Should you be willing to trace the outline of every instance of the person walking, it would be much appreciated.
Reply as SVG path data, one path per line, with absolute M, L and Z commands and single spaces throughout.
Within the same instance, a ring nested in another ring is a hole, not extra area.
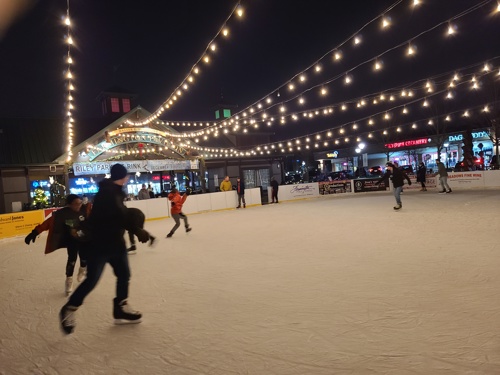
M 117 278 L 116 287 L 116 296 L 113 301 L 113 315 L 116 324 L 127 323 L 139 323 L 142 317 L 141 313 L 132 309 L 128 303 L 129 281 L 131 276 L 123 232 L 127 229 L 133 230 L 128 225 L 127 215 L 128 211 L 124 204 L 125 194 L 123 187 L 129 179 L 126 168 L 120 164 L 115 164 L 111 167 L 109 179 L 105 179 L 99 183 L 99 190 L 95 197 L 91 214 L 88 221 L 90 241 L 88 250 L 87 277 L 78 287 L 69 298 L 67 302 L 61 309 L 59 313 L 60 325 L 65 334 L 73 333 L 76 325 L 75 314 L 87 295 L 92 291 L 100 279 L 106 263 L 110 264 Z M 150 239 L 145 231 L 139 228 L 134 231 L 141 242 L 146 242 Z
M 181 196 L 179 192 L 176 188 L 172 188 L 172 189 L 168 197 L 171 203 L 171 213 L 175 223 L 174 227 L 169 232 L 166 237 L 168 238 L 172 237 L 176 230 L 179 228 L 181 219 L 184 220 L 184 224 L 186 233 L 190 232 L 193 228 L 189 227 L 188 220 L 186 215 L 182 213 L 182 208 L 183 204 L 187 198 L 187 192 Z
M 388 179 L 391 179 L 393 184 L 393 191 L 396 202 L 396 206 L 394 206 L 394 210 L 398 210 L 402 208 L 402 204 L 400 196 L 402 188 L 404 184 L 404 179 L 406 179 L 411 186 L 411 181 L 404 171 L 398 168 L 391 162 L 386 162 L 386 170 L 384 174 L 381 178 L 375 185 L 379 185 L 382 181 L 388 181 Z
M 238 200 L 238 206 L 235 208 L 241 208 L 241 202 L 243 202 L 243 207 L 246 208 L 245 195 L 245 185 L 243 181 L 242 181 L 240 177 L 237 177 L 236 192 L 237 190 Z
M 274 176 L 271 177 L 272 196 L 272 202 L 270 203 L 279 203 L 278 200 L 278 192 L 279 186 Z
M 443 194 L 448 193 L 452 193 L 452 191 L 447 182 L 448 174 L 445 165 L 439 160 L 441 159 L 436 159 L 436 163 L 438 170 L 436 174 L 433 176 L 439 175 L 439 179 L 441 187 L 441 191 L 438 193 Z
M 417 177 L 416 181 L 421 183 L 421 187 L 420 191 L 427 191 L 425 183 L 426 183 L 426 175 L 427 169 L 424 163 L 422 162 L 420 162 L 417 171 Z
M 44 231 L 48 231 L 45 250 L 45 254 L 51 253 L 57 249 L 62 248 L 67 248 L 67 254 L 65 288 L 66 295 L 69 295 L 73 289 L 73 275 L 78 256 L 80 259 L 80 265 L 77 277 L 78 282 L 82 281 L 85 277 L 87 268 L 87 260 L 85 248 L 85 239 L 81 230 L 83 223 L 87 218 L 87 214 L 82 208 L 82 199 L 75 194 L 71 194 L 66 197 L 66 206 L 56 211 L 42 223 L 36 226 L 25 238 L 25 242 L 28 246 L 32 242 L 34 243 L 38 235 Z
M 222 182 L 221 181 L 220 187 L 220 191 L 224 192 L 227 191 L 231 191 L 232 189 L 232 185 L 229 179 L 229 176 L 226 176 Z

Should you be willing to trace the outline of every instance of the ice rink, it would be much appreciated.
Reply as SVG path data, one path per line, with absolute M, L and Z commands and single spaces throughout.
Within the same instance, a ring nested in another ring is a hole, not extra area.
M 403 193 L 403 209 L 397 213 L 393 209 L 395 202 L 391 192 L 335 196 L 188 216 L 194 230 L 187 236 L 181 227 L 171 239 L 164 239 L 174 220 L 147 221 L 146 228 L 161 239 L 153 249 L 141 244 L 136 255 L 129 256 L 132 273 L 129 303 L 144 314 L 142 324 L 115 326 L 112 317 L 115 277 L 108 265 L 100 282 L 77 313 L 77 326 L 74 335 L 64 336 L 59 327 L 58 312 L 66 300 L 64 293 L 66 253 L 64 249 L 44 256 L 46 232 L 28 247 L 22 238 L 0 240 L 0 374 L 148 374 L 211 375 L 240 374 L 270 375 L 341 374 L 500 374 L 500 190 L 456 190 L 451 194 L 411 191 Z

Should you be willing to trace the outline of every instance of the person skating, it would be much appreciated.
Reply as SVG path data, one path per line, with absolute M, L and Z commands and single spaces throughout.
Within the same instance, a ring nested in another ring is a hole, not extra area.
M 392 180 L 394 196 L 396 201 L 396 206 L 394 206 L 394 210 L 398 210 L 402 208 L 402 204 L 400 196 L 402 188 L 404 184 L 404 179 L 406 179 L 411 186 L 411 181 L 404 171 L 398 168 L 392 163 L 388 162 L 386 165 L 386 170 L 384 174 L 381 178 L 375 185 L 379 185 L 382 181 L 388 181 L 389 177 Z
M 421 183 L 421 187 L 420 191 L 427 191 L 425 183 L 426 183 L 426 177 L 427 169 L 424 163 L 420 161 L 417 172 L 417 177 L 416 181 Z
M 188 220 L 186 215 L 182 213 L 182 208 L 183 204 L 187 198 L 187 194 L 186 193 L 181 196 L 178 190 L 174 187 L 171 191 L 168 197 L 171 203 L 171 211 L 172 217 L 175 221 L 175 225 L 167 235 L 166 237 L 168 238 L 172 237 L 175 232 L 180 226 L 180 220 L 183 219 L 186 233 L 190 232 L 193 228 L 189 227 Z
M 57 249 L 62 248 L 67 248 L 67 255 L 65 287 L 65 292 L 68 296 L 73 290 L 73 275 L 78 256 L 80 259 L 80 265 L 77 277 L 78 282 L 82 281 L 86 274 L 87 266 L 87 258 L 85 248 L 85 243 L 86 239 L 81 230 L 87 217 L 87 212 L 82 207 L 82 199 L 75 194 L 71 194 L 66 197 L 66 206 L 56 211 L 42 223 L 36 226 L 25 238 L 25 242 L 28 246 L 32 242 L 34 243 L 38 235 L 44 231 L 48 231 L 45 250 L 45 254 L 51 253 Z
M 127 221 L 128 221 L 127 225 L 132 228 L 137 229 L 137 228 L 144 229 L 145 217 L 144 213 L 139 209 L 131 207 L 127 209 Z M 136 254 L 137 249 L 135 239 L 136 235 L 134 230 L 128 230 L 128 235 L 131 246 L 127 250 L 128 255 Z M 156 238 L 149 233 L 149 246 L 153 246 L 155 242 Z
M 445 165 L 439 160 L 441 159 L 436 159 L 436 163 L 438 170 L 436 174 L 433 176 L 439 175 L 439 179 L 441 187 L 441 191 L 439 192 L 440 194 L 451 193 L 452 191 L 447 182 L 448 176 L 448 174 Z
M 125 193 L 122 186 L 128 181 L 127 169 L 122 165 L 117 163 L 111 167 L 111 179 L 105 179 L 99 183 L 99 190 L 95 197 L 91 215 L 88 221 L 90 242 L 88 250 L 87 277 L 78 287 L 69 298 L 67 302 L 61 309 L 59 315 L 61 328 L 65 334 L 72 334 L 75 328 L 75 313 L 82 304 L 85 298 L 94 288 L 100 279 L 106 263 L 110 264 L 117 278 L 116 287 L 116 296 L 113 301 L 113 315 L 116 324 L 125 323 L 139 323 L 142 317 L 141 313 L 132 309 L 128 303 L 128 298 L 130 271 L 124 237 L 125 229 L 133 230 L 141 242 L 147 242 L 149 238 L 148 233 L 141 229 L 130 228 L 127 219 L 127 209 L 124 203 Z

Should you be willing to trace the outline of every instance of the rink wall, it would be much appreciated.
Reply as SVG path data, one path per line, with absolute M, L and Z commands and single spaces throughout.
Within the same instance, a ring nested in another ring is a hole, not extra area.
M 25 211 L 0 215 L 0 239 L 18 236 L 24 236 L 31 232 L 35 227 L 46 219 L 56 209 L 52 208 L 40 210 Z M 229 209 L 233 209 L 237 206 L 238 200 L 236 191 L 230 191 L 228 192 L 221 192 L 192 195 L 188 197 L 183 206 L 183 212 L 187 214 L 215 211 Z M 170 216 L 170 203 L 167 198 L 152 199 L 137 201 L 125 201 L 126 207 L 134 207 L 142 210 L 146 216 L 146 220 L 157 220 L 166 218 Z M 245 189 L 245 199 L 247 207 L 262 204 L 260 188 Z

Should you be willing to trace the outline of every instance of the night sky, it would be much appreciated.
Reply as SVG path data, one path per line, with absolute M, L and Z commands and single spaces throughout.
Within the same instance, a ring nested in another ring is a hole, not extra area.
M 327 54 L 321 62 L 321 74 L 308 73 L 308 84 L 332 80 L 327 98 L 309 97 L 308 104 L 312 107 L 335 103 L 419 80 L 500 56 L 500 14 L 490 15 L 496 7 L 496 1 L 461 0 L 426 0 L 414 9 L 410 0 L 399 1 L 267 0 L 241 1 L 245 11 L 243 19 L 231 18 L 228 23 L 231 33 L 228 39 L 216 39 L 217 50 L 209 66 L 201 65 L 202 73 L 196 83 L 162 120 L 214 120 L 211 108 L 219 102 L 222 92 L 225 101 L 237 105 L 242 109 L 271 94 L 275 101 L 289 98 L 285 87 L 291 78 Z M 101 91 L 115 85 L 138 94 L 137 103 L 152 113 L 180 83 L 203 52 L 237 2 L 226 0 L 153 1 L 109 0 L 70 1 L 70 9 L 76 46 L 72 54 L 76 62 L 73 70 L 76 77 L 75 118 L 95 118 L 100 116 L 100 105 L 95 99 Z M 65 68 L 64 59 L 67 49 L 63 42 L 65 29 L 60 21 L 66 10 L 66 0 L 38 2 L 9 28 L 0 43 L 0 80 L 2 87 L 0 117 L 62 117 L 65 94 L 63 74 Z M 452 18 L 468 8 L 484 2 L 484 7 L 451 23 L 457 27 L 457 34 L 446 38 L 446 24 L 413 40 L 418 54 L 412 58 L 405 57 L 404 47 L 395 49 L 381 57 L 384 68 L 379 74 L 372 71 L 372 64 L 365 64 L 352 71 L 354 82 L 347 88 L 338 77 L 361 63 L 377 56 L 439 23 Z M 360 28 L 395 3 L 394 8 L 387 12 L 393 23 L 387 30 L 382 30 L 380 18 L 361 32 L 362 44 L 354 46 L 350 38 Z M 334 62 L 330 51 L 347 40 L 342 49 L 345 58 L 339 63 Z M 287 135 L 307 134 L 307 129 L 287 128 Z M 295 104 L 289 103 L 286 108 L 294 109 Z

